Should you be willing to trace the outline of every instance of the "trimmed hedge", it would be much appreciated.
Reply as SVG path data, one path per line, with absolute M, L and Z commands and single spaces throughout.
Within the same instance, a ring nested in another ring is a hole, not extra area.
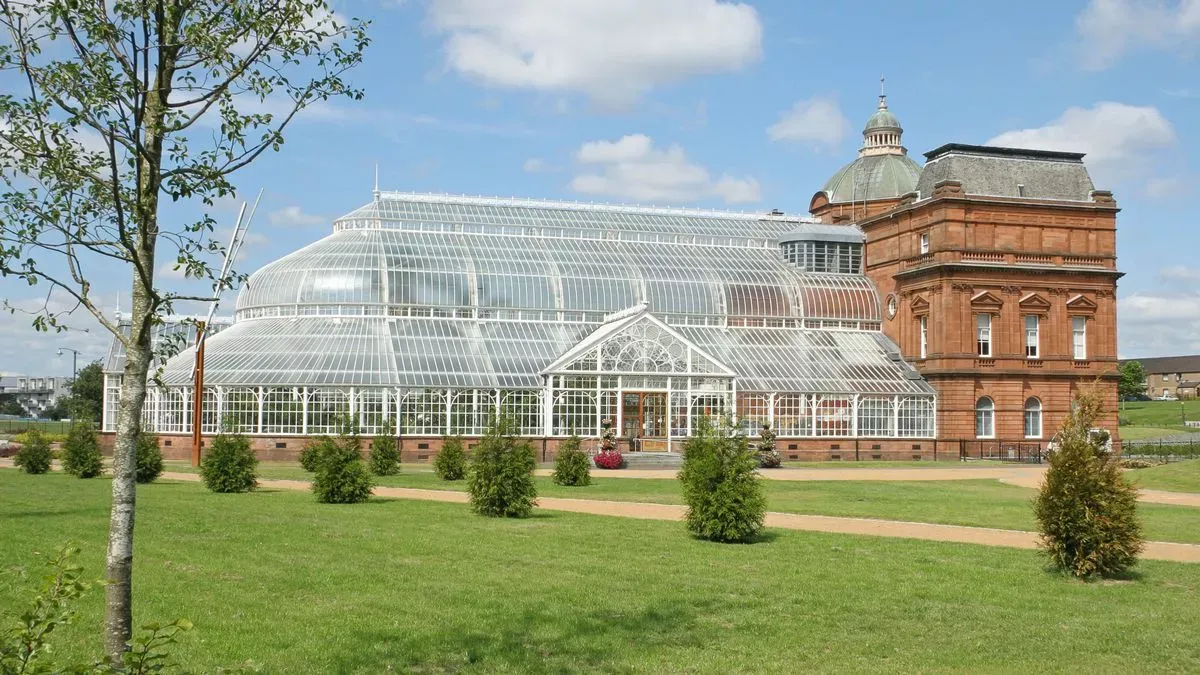
M 759 458 L 745 437 L 735 434 L 727 424 L 715 427 L 702 418 L 696 426 L 696 434 L 685 442 L 684 461 L 679 477 L 683 485 L 683 497 L 687 508 L 685 519 L 688 530 L 699 538 L 718 542 L 743 543 L 752 541 L 761 529 L 765 518 L 766 501 L 756 469 L 759 465 Z
M 563 486 L 586 486 L 591 484 L 588 455 L 581 448 L 581 441 L 579 437 L 573 435 L 560 446 L 556 459 L 553 480 L 555 484 Z
M 61 454 L 63 468 L 66 473 L 85 479 L 99 476 L 103 471 L 102 456 L 93 423 L 85 420 L 75 424 L 63 445 Z
M 518 439 L 515 432 L 515 423 L 510 420 L 505 419 L 494 421 L 475 449 L 468 474 L 468 489 L 470 502 L 474 511 L 479 514 L 492 517 L 525 517 L 531 514 L 537 495 L 532 473 L 536 465 L 534 449 L 528 442 Z

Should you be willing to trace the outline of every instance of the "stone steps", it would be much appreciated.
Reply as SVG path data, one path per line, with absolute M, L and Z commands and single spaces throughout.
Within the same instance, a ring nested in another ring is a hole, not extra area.
M 682 455 L 678 453 L 659 453 L 631 452 L 623 454 L 626 469 L 679 469 L 682 465 Z

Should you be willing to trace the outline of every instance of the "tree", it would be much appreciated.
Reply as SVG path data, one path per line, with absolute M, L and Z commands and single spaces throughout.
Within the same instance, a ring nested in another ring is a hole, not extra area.
M 1055 568 L 1081 578 L 1118 575 L 1134 564 L 1143 546 L 1140 524 L 1136 514 L 1137 491 L 1124 476 L 1118 457 L 1106 449 L 1107 437 L 1090 433 L 1095 421 L 1102 413 L 1100 398 L 1095 392 L 1086 392 L 1077 398 L 1074 411 L 1065 421 L 1059 433 L 1057 446 L 1049 456 L 1049 467 L 1034 504 L 1035 515 L 1039 524 L 1041 548 Z
M 357 423 L 350 417 L 339 420 L 339 436 L 332 442 L 320 445 L 319 458 L 312 486 L 313 491 L 320 503 L 348 504 L 364 502 L 370 497 L 373 486 L 369 471 L 362 459 Z
M 536 464 L 533 447 L 526 441 L 517 438 L 515 422 L 510 419 L 500 418 L 493 421 L 478 444 L 473 455 L 468 475 L 468 487 L 469 499 L 474 511 L 481 515 L 493 517 L 526 517 L 531 513 L 538 494 L 532 477 Z
M 433 463 L 435 474 L 444 481 L 456 481 L 465 478 L 467 470 L 466 456 L 463 447 L 462 439 L 458 437 L 444 437 L 441 449 L 434 459 Z
M 74 419 L 88 419 L 98 423 L 102 410 L 104 382 L 103 368 L 101 361 L 97 360 L 84 366 L 77 374 L 71 385 L 71 397 L 68 403 L 70 410 L 70 416 Z
M 759 464 L 758 456 L 745 437 L 734 433 L 730 425 L 713 426 L 706 418 L 697 420 L 695 435 L 685 442 L 683 466 L 679 474 L 683 489 L 683 497 L 687 508 L 685 519 L 689 531 L 699 538 L 720 542 L 741 543 L 752 541 L 764 524 L 766 502 L 756 470 Z
M 22 417 L 26 416 L 27 414 L 23 406 L 18 401 L 15 394 L 5 393 L 0 395 L 0 414 Z
M 324 0 L 113 0 L 105 3 L 70 0 L 0 0 L 0 23 L 8 34 L 0 44 L 0 70 L 15 73 L 0 100 L 0 174 L 7 189 L 0 197 L 0 274 L 48 288 L 45 305 L 32 317 L 35 330 L 67 330 L 69 312 L 81 308 L 115 336 L 126 352 L 116 425 L 106 592 L 105 650 L 117 664 L 132 634 L 131 591 L 135 496 L 134 461 L 149 368 L 154 354 L 151 332 L 177 301 L 212 299 L 164 288 L 155 277 L 161 252 L 187 277 L 211 282 L 217 294 L 242 277 L 231 273 L 222 278 L 214 260 L 225 248 L 212 234 L 215 221 L 207 214 L 195 220 L 159 217 L 164 204 L 181 200 L 211 207 L 214 200 L 235 195 L 231 175 L 284 142 L 283 131 L 301 109 L 334 97 L 361 98 L 362 92 L 345 81 L 347 71 L 360 63 L 368 41 L 365 22 L 339 19 Z M 121 325 L 103 312 L 91 281 L 115 269 L 129 274 L 131 287 L 128 325 Z M 57 293 L 70 300 L 67 311 L 58 311 L 50 296 Z
M 374 438 L 369 456 L 371 470 L 373 474 L 380 476 L 394 475 L 400 472 L 400 455 L 395 434 L 395 426 L 391 419 L 386 419 L 383 424 L 379 435 Z
M 591 484 L 591 480 L 589 467 L 590 461 L 587 455 L 581 448 L 581 439 L 577 436 L 573 435 L 559 447 L 552 479 L 555 484 L 563 486 L 587 486 Z
M 103 471 L 102 457 L 94 426 L 89 419 L 73 423 L 67 438 L 62 447 L 62 463 L 64 471 L 80 478 L 91 478 L 100 475 Z
M 32 429 L 25 434 L 25 438 L 20 449 L 14 457 L 14 464 L 29 474 L 43 474 L 50 470 L 52 462 L 52 454 L 50 443 L 38 429 Z
M 247 492 L 257 487 L 257 477 L 256 472 L 258 460 L 247 437 L 241 434 L 228 432 L 229 425 L 223 425 L 221 432 L 213 439 L 211 447 L 201 460 L 200 470 L 201 478 L 209 490 L 219 493 L 230 493 Z
M 1118 385 L 1118 394 L 1123 403 L 1125 399 L 1138 396 L 1144 393 L 1146 389 L 1146 377 L 1144 368 L 1140 361 L 1126 361 L 1120 365 L 1119 370 L 1120 379 Z

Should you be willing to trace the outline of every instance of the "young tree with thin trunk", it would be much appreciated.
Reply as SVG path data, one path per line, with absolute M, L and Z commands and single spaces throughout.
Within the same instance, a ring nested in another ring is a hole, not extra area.
M 118 661 L 130 638 L 135 488 L 135 450 L 154 348 L 152 331 L 177 301 L 211 299 L 166 289 L 154 276 L 159 255 L 173 261 L 186 277 L 210 281 L 219 291 L 234 285 L 240 276 L 217 279 L 223 244 L 211 237 L 215 223 L 208 214 L 191 221 L 160 217 L 164 204 L 181 200 L 212 207 L 214 200 L 235 195 L 231 176 L 268 150 L 279 150 L 286 126 L 302 109 L 334 97 L 362 98 L 344 76 L 360 62 L 368 41 L 365 22 L 340 18 L 321 0 L 0 0 L 0 68 L 8 79 L 0 103 L 0 275 L 45 288 L 46 304 L 32 319 L 35 329 L 56 331 L 68 329 L 69 312 L 56 311 L 55 296 L 68 298 L 70 310 L 83 309 L 121 342 L 126 354 L 116 425 L 106 591 L 105 649 L 110 658 Z M 129 274 L 131 306 L 127 325 L 119 325 L 101 309 L 92 281 L 117 269 Z

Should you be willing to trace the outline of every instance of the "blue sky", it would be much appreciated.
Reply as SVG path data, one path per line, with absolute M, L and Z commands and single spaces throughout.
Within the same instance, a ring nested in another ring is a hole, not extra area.
M 248 272 L 329 232 L 332 219 L 368 201 L 377 164 L 381 189 L 703 206 L 804 213 L 811 196 L 836 169 L 856 156 L 862 124 L 874 109 L 881 74 L 886 76 L 889 102 L 905 127 L 904 142 L 914 157 L 946 142 L 1001 143 L 1083 151 L 1098 188 L 1113 190 L 1123 210 L 1119 218 L 1119 336 L 1122 357 L 1200 352 L 1200 236 L 1197 232 L 1200 164 L 1200 0 L 1092 0 L 1088 2 L 1008 2 L 1000 12 L 992 3 L 758 0 L 744 3 L 710 0 L 341 0 L 332 5 L 338 15 L 371 18 L 373 43 L 352 80 L 368 94 L 363 101 L 324 104 L 305 113 L 291 128 L 282 152 L 265 155 L 235 180 L 244 197 L 265 190 L 239 269 Z M 79 347 L 90 357 L 102 356 L 109 339 L 100 331 L 37 336 L 25 316 L 0 316 L 0 372 L 70 373 L 70 359 L 54 357 L 58 345 Z M 0 296 L 25 307 L 37 302 L 19 282 L 4 280 Z M 232 224 L 235 204 L 223 203 L 212 211 L 220 223 Z M 126 285 L 98 282 L 113 304 Z M 185 285 L 165 266 L 165 283 Z M 95 326 L 81 316 L 75 326 Z

